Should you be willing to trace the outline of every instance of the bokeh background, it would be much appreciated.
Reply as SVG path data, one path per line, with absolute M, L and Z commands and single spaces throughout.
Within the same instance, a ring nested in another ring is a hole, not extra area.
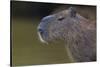
M 68 56 L 66 51 L 65 48 L 64 44 L 60 43 L 52 44 L 47 44 L 49 45 L 41 43 L 38 37 L 37 32 L 37 27 L 40 22 L 42 18 L 48 15 L 59 12 L 60 11 L 65 10 L 71 6 L 73 6 L 77 8 L 77 12 L 79 13 L 86 18 L 92 21 L 96 21 L 96 6 L 83 5 L 85 6 L 79 5 L 64 4 L 50 3 L 34 2 L 15 1 L 13 0 L 11 2 L 11 46 L 12 52 L 11 50 L 12 56 L 12 65 L 15 66 L 19 66 L 32 65 L 49 64 L 67 63 L 71 63 L 71 61 Z

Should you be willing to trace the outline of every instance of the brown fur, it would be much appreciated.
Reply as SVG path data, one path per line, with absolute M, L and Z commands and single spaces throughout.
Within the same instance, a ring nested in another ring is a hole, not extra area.
M 60 40 L 64 41 L 66 45 L 65 44 L 66 49 L 68 48 L 72 57 L 74 60 L 75 61 L 80 62 L 95 61 L 96 59 L 96 29 L 95 22 L 91 22 L 91 21 L 83 17 L 77 13 L 75 13 L 73 8 L 71 9 L 65 10 L 61 12 L 51 15 L 54 16 L 53 21 L 50 21 L 50 22 L 47 29 L 48 31 L 49 40 L 46 41 L 51 42 L 53 42 L 59 40 L 60 42 Z

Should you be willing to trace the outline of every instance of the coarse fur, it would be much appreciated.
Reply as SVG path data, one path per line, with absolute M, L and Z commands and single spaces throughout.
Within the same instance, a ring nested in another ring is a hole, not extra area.
M 39 36 L 41 37 L 43 43 L 44 42 L 50 44 L 48 43 L 53 42 L 57 41 L 56 42 L 61 40 L 62 41 L 65 43 L 65 48 L 66 46 L 67 51 L 70 51 L 70 56 L 72 56 L 71 59 L 72 57 L 74 61 L 78 62 L 82 62 L 95 61 L 96 59 L 96 26 L 95 22 L 93 22 L 85 18 L 79 14 L 77 12 L 75 8 L 74 7 L 70 7 L 69 9 L 59 12 L 58 13 L 47 16 L 42 19 L 41 22 L 38 27 Z

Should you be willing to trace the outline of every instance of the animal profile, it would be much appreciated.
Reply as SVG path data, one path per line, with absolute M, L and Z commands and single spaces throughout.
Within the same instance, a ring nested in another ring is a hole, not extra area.
M 43 18 L 38 26 L 38 33 L 39 37 L 42 42 L 50 44 L 48 43 L 52 42 L 63 41 L 65 45 L 66 49 L 68 52 L 70 58 L 75 62 L 83 62 L 96 61 L 96 25 L 95 23 L 97 22 L 91 21 L 85 18 L 78 13 L 77 12 L 76 8 L 72 7 L 69 7 L 69 8 L 60 12 L 53 14 L 50 15 Z

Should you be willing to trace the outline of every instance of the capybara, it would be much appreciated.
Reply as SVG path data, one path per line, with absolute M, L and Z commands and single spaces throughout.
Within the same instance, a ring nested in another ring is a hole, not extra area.
M 50 15 L 43 18 L 40 23 L 38 27 L 38 34 L 40 38 L 41 41 L 48 44 L 51 42 L 63 41 L 65 45 L 66 49 L 68 52 L 70 58 L 75 62 L 83 62 L 96 61 L 96 22 L 94 21 L 90 21 L 90 20 L 85 18 L 78 13 L 77 14 L 77 9 L 74 7 L 69 7 L 69 8 L 60 12 L 53 14 Z

